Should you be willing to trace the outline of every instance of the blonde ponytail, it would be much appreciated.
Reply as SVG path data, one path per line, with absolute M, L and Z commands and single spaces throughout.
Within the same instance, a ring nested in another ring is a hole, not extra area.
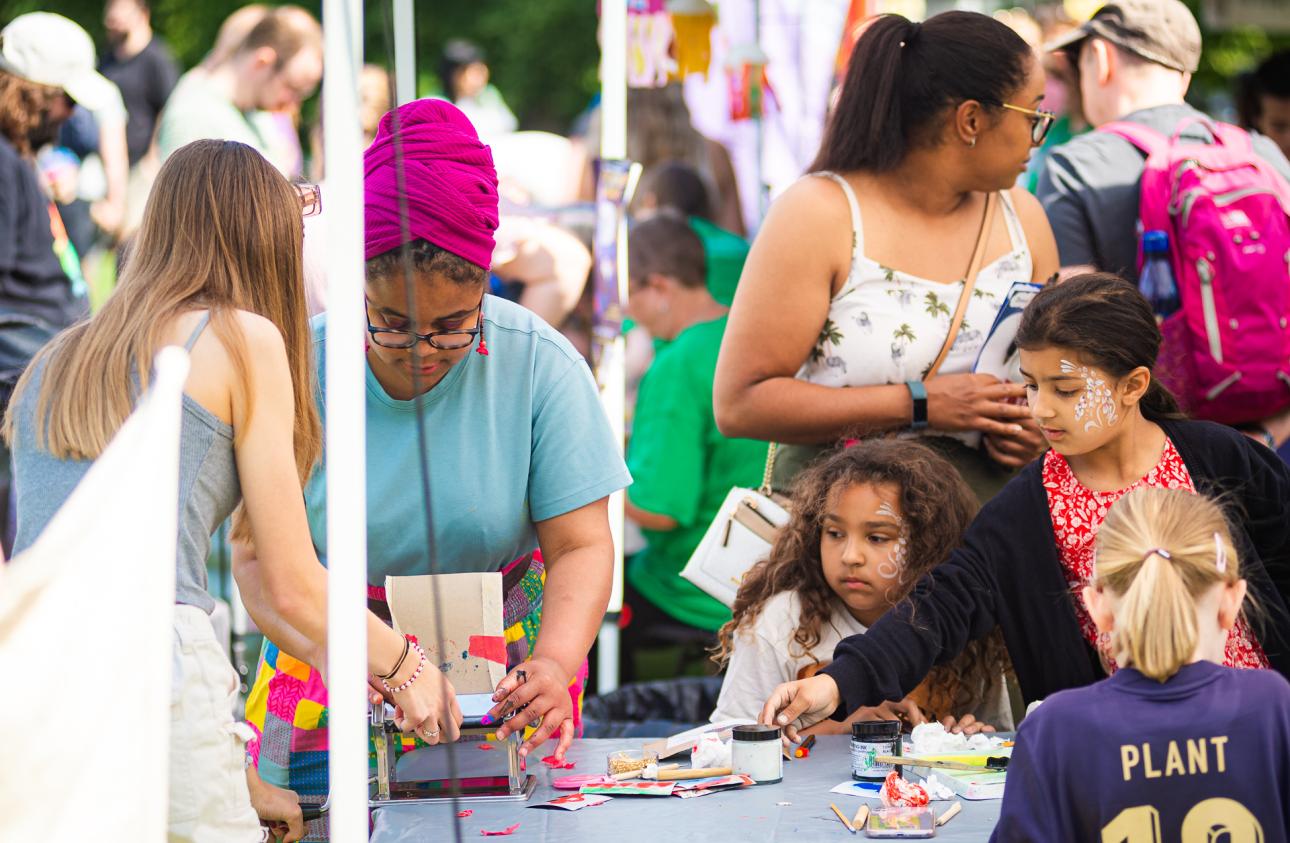
M 1116 617 L 1115 647 L 1118 652 L 1117 660 L 1132 665 L 1145 675 L 1162 682 L 1174 674 L 1194 653 L 1198 636 L 1194 599 L 1175 570 L 1172 561 L 1157 552 L 1150 552 L 1122 599 Z
M 1121 597 L 1110 642 L 1118 664 L 1132 666 L 1149 677 L 1163 683 L 1193 658 L 1199 638 L 1196 610 L 1196 599 L 1218 582 L 1233 583 L 1240 579 L 1239 564 L 1222 510 L 1208 498 L 1180 490 L 1141 488 L 1127 494 L 1111 508 L 1098 535 L 1093 584 Z

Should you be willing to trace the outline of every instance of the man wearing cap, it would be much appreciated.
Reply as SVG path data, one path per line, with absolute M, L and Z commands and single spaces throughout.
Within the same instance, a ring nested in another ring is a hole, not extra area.
M 93 112 L 117 116 L 124 124 L 124 107 L 116 86 L 96 72 L 93 42 L 79 25 L 60 15 L 38 12 L 17 17 L 0 32 L 0 87 L 25 89 L 31 100 L 43 103 L 43 114 L 0 114 L 0 313 L 17 314 L 38 324 L 49 335 L 88 313 L 84 291 L 73 284 L 55 253 L 55 235 L 61 232 L 61 224 L 39 182 L 32 158 L 40 147 L 52 141 L 60 125 L 71 113 L 72 100 Z M 23 349 L 14 359 L 9 352 L 19 352 L 2 340 L 10 333 L 0 329 L 0 383 L 12 368 L 20 370 L 35 348 Z M 7 102 L 22 101 L 17 97 L 6 97 Z
M 43 188 L 34 163 L 35 151 L 54 140 L 60 125 L 71 115 L 72 100 L 90 109 L 118 113 L 124 125 L 124 110 L 116 87 L 94 71 L 94 49 L 88 34 L 71 20 L 58 15 L 40 12 L 19 16 L 0 31 L 0 413 L 7 405 L 13 385 L 35 352 L 57 332 L 88 313 L 88 304 L 75 253 L 70 247 L 56 208 Z M 0 527 L 6 519 L 9 455 L 0 447 Z
M 1183 119 L 1207 117 L 1184 102 L 1184 96 L 1201 55 L 1201 34 L 1194 16 L 1180 0 L 1111 0 L 1086 23 L 1047 48 L 1067 51 L 1078 75 L 1085 117 L 1095 127 L 1119 120 L 1138 123 L 1170 136 Z M 1136 278 L 1137 229 L 1140 181 L 1146 158 L 1129 141 L 1107 133 L 1089 132 L 1053 150 L 1041 174 L 1037 191 L 1056 236 L 1064 274 L 1091 269 L 1113 272 L 1130 279 Z M 1289 179 L 1290 165 L 1275 144 L 1263 136 L 1252 135 L 1255 151 Z M 1212 140 L 1204 127 L 1193 123 L 1183 135 L 1203 143 Z
M 124 106 L 117 87 L 95 71 L 95 51 L 89 35 L 77 24 L 62 15 L 37 12 L 18 16 L 0 31 L 0 414 L 6 409 L 13 386 L 31 358 L 55 333 L 88 314 L 88 301 L 76 251 L 72 249 L 56 205 L 43 186 L 34 161 L 37 150 L 53 141 L 77 103 L 120 133 L 121 157 L 124 164 Z M 0 534 L 8 535 L 8 452 L 0 446 Z

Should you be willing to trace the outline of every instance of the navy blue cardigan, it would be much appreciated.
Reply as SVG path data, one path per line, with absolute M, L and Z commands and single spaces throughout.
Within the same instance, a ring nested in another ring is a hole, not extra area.
M 1106 677 L 1097 655 L 1082 635 L 1059 558 L 1042 477 L 1042 459 L 1031 463 L 983 508 L 966 533 L 961 547 L 917 584 L 908 599 L 882 617 L 865 633 L 839 642 L 832 663 L 823 670 L 836 681 L 844 703 L 834 715 L 840 719 L 857 708 L 903 698 L 921 682 L 933 666 L 952 660 L 973 640 L 984 637 L 1000 626 L 1026 703 L 1065 689 L 1087 685 Z M 1249 620 L 1274 669 L 1290 678 L 1290 478 L 1290 470 L 1272 451 L 1227 427 L 1207 422 L 1169 421 L 1159 423 L 1181 455 L 1199 492 L 1220 498 L 1228 508 L 1250 593 L 1263 610 Z

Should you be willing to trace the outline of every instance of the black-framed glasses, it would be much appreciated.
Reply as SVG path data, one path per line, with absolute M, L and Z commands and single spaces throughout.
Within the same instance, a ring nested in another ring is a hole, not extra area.
M 420 341 L 425 341 L 432 347 L 442 350 L 458 350 L 471 346 L 483 333 L 482 307 L 483 299 L 475 309 L 479 314 L 476 327 L 472 329 L 456 329 L 437 331 L 422 334 L 404 329 L 395 329 L 384 326 L 372 326 L 369 314 L 367 318 L 367 330 L 374 343 L 382 347 L 394 349 L 408 349 L 413 347 Z M 372 305 L 368 299 L 366 304 Z
M 319 185 L 310 183 L 296 183 L 292 185 L 300 199 L 303 218 L 320 214 L 322 209 L 321 190 Z
M 1046 138 L 1057 115 L 1053 112 L 1031 109 L 1007 103 L 994 103 L 1005 109 L 1021 113 L 1031 118 L 1032 124 L 1031 138 L 1033 146 L 1041 146 Z

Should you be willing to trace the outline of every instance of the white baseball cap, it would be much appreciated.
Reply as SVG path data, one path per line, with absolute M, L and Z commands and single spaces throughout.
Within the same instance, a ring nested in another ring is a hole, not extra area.
M 89 35 L 80 25 L 61 15 L 45 12 L 34 12 L 15 17 L 0 33 L 0 69 L 35 83 L 61 88 L 76 102 L 93 112 L 113 111 L 121 102 L 121 95 L 115 85 L 95 70 L 96 62 L 95 48 Z

